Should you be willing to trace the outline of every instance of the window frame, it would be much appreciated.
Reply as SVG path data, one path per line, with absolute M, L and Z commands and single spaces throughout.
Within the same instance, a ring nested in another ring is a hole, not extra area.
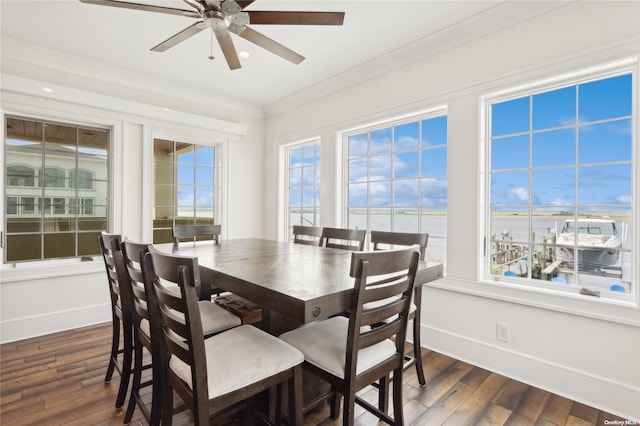
M 95 236 L 95 246 L 91 245 L 91 235 L 109 229 L 110 218 L 112 214 L 111 203 L 112 190 L 110 176 L 112 166 L 113 130 L 107 126 L 88 125 L 77 121 L 35 117 L 30 114 L 17 114 L 3 113 L 3 122 L 7 127 L 3 133 L 3 183 L 7 183 L 2 189 L 12 195 L 14 190 L 22 186 L 8 185 L 9 168 L 5 162 L 16 155 L 21 165 L 25 154 L 19 149 L 13 154 L 7 142 L 13 137 L 8 137 L 8 122 L 13 119 L 14 124 L 22 122 L 33 123 L 36 129 L 43 128 L 36 133 L 38 148 L 32 153 L 28 150 L 24 152 L 39 164 L 32 166 L 37 172 L 37 179 L 30 193 L 26 194 L 15 193 L 21 203 L 17 211 L 8 213 L 10 197 L 2 197 L 8 202 L 4 205 L 2 243 L 2 264 L 15 265 L 21 263 L 45 262 L 60 259 L 79 259 L 100 257 L 100 249 Z M 99 218 L 97 229 L 86 230 L 78 225 L 79 216 L 76 211 L 71 212 L 67 210 L 68 200 L 78 198 L 78 192 L 67 185 L 67 171 L 77 167 L 82 150 L 80 146 L 81 134 L 87 131 L 100 133 L 100 144 L 106 143 L 106 161 L 100 161 L 100 172 L 104 171 L 105 193 L 104 217 Z M 68 151 L 72 156 L 60 155 L 54 150 L 50 152 L 46 144 L 51 142 L 47 135 L 47 126 L 60 127 L 74 133 L 69 142 L 77 148 Z M 25 256 L 18 254 L 11 259 L 6 258 L 11 252 L 10 235 L 16 235 L 15 245 L 20 248 L 20 236 L 39 240 L 40 249 L 34 250 L 40 254 L 36 257 L 27 252 Z M 25 230 L 20 229 L 9 232 L 11 218 L 19 219 L 23 216 L 30 218 L 32 222 L 38 222 L 37 229 Z M 50 227 L 52 220 L 58 221 L 61 216 L 64 224 L 73 222 L 77 226 L 61 228 L 62 233 Z M 62 237 L 68 244 L 64 250 L 58 250 L 60 242 L 54 239 Z M 62 158 L 66 164 L 55 164 L 56 159 Z M 46 165 L 51 161 L 55 165 Z M 104 222 L 105 228 L 100 228 Z
M 307 139 L 288 144 L 282 146 L 281 156 L 283 165 L 282 167 L 283 173 L 283 207 L 284 215 L 283 219 L 284 223 L 283 228 L 285 233 L 284 240 L 288 241 L 291 237 L 292 230 L 290 197 L 291 185 L 291 151 L 298 148 L 304 149 L 305 147 L 314 146 L 314 161 L 313 165 L 314 175 L 314 182 L 312 186 L 314 192 L 313 215 L 314 219 L 317 219 L 317 223 L 311 224 L 302 224 L 304 225 L 321 227 L 321 196 L 320 192 L 322 168 L 321 164 L 322 160 L 322 146 L 320 137 L 315 138 Z M 304 166 L 301 166 L 301 173 L 304 173 Z M 300 188 L 302 189 L 306 186 L 301 184 Z M 302 205 L 303 210 L 305 205 Z
M 640 273 L 640 266 L 636 263 L 631 265 L 630 279 L 632 283 L 631 294 L 622 294 L 614 292 L 602 292 L 598 298 L 579 294 L 580 287 L 560 287 L 554 288 L 532 279 L 516 280 L 491 273 L 491 249 L 490 245 L 491 219 L 491 208 L 490 201 L 491 187 L 490 142 L 491 104 L 568 87 L 631 73 L 632 89 L 632 104 L 631 127 L 632 136 L 631 171 L 631 190 L 633 201 L 630 221 L 633 231 L 630 257 L 640 252 L 640 245 L 638 227 L 640 223 L 640 187 L 638 183 L 640 176 L 640 153 L 637 130 L 638 122 L 638 58 L 629 58 L 623 60 L 563 73 L 547 79 L 531 81 L 502 90 L 498 90 L 480 97 L 480 144 L 479 167 L 478 258 L 477 280 L 480 287 L 484 287 L 492 297 L 510 299 L 523 297 L 522 301 L 526 304 L 536 305 L 544 300 L 543 306 L 568 311 L 575 309 L 577 313 L 585 313 L 576 306 L 583 305 L 582 301 L 589 305 L 596 303 L 603 312 L 607 310 L 605 305 L 609 304 L 619 307 L 640 308 L 640 292 L 638 280 Z M 477 288 L 469 292 L 477 292 Z
M 108 194 L 109 200 L 107 208 L 108 218 L 108 228 L 110 232 L 121 227 L 121 215 L 117 214 L 121 209 L 122 168 L 123 147 L 122 138 L 122 121 L 103 116 L 89 115 L 82 112 L 66 110 L 62 108 L 55 110 L 34 105 L 27 106 L 6 102 L 0 110 L 0 114 L 4 123 L 6 116 L 23 117 L 38 120 L 63 123 L 71 123 L 78 126 L 109 130 L 110 134 L 110 159 L 108 172 L 111 183 Z M 0 274 L 3 282 L 17 282 L 97 272 L 104 268 L 100 255 L 90 256 L 36 260 L 26 262 L 0 263 Z M 0 135 L 3 147 L 0 151 L 0 161 L 5 167 L 5 131 Z M 4 226 L 1 233 L 0 255 L 3 260 L 6 251 Z M 5 183 L 6 173 L 2 173 L 0 177 L 0 196 L 5 199 Z M 6 210 L 4 206 L 0 211 L 0 220 L 4 225 L 6 218 Z M 37 170 L 34 170 L 34 188 L 37 188 Z
M 422 131 L 419 135 L 420 139 L 418 142 L 419 146 L 415 149 L 406 149 L 392 150 L 388 153 L 391 159 L 399 154 L 411 152 L 417 152 L 419 157 L 419 169 L 416 176 L 409 178 L 404 177 L 396 178 L 392 168 L 388 182 L 402 181 L 408 179 L 416 179 L 421 181 L 432 175 L 422 175 L 422 158 L 425 152 L 445 147 L 449 156 L 449 138 L 448 109 L 446 105 L 440 105 L 426 110 L 414 112 L 398 117 L 394 117 L 359 126 L 340 132 L 341 152 L 340 168 L 341 176 L 338 182 L 341 196 L 340 205 L 340 217 L 344 226 L 349 226 L 349 147 L 349 137 L 363 133 L 368 133 L 414 123 L 421 123 L 428 120 L 443 117 L 447 118 L 447 143 L 431 147 L 422 145 Z M 434 240 L 441 240 L 443 247 L 442 260 L 437 259 L 446 267 L 447 235 L 446 226 L 447 206 L 444 206 L 445 225 L 442 234 L 433 233 L 428 230 L 423 230 L 421 215 L 417 216 L 418 227 L 415 231 L 401 230 L 397 232 L 429 232 L 429 239 L 431 244 Z M 390 227 L 393 232 L 395 211 L 398 206 L 392 202 L 390 206 L 382 208 L 390 210 Z M 369 215 L 369 210 L 378 208 L 368 201 L 367 206 L 362 208 L 367 210 L 366 229 L 370 232 L 371 226 Z M 415 209 L 420 212 L 425 210 L 427 206 L 419 202 Z M 422 191 L 418 189 L 419 200 L 423 198 Z M 371 152 L 368 151 L 366 156 L 367 160 L 372 157 Z M 448 167 L 443 178 L 447 181 Z M 369 235 L 366 242 L 369 246 L 369 239 Z M 422 181 L 418 187 L 422 189 Z M 392 200 L 394 195 L 392 190 L 391 194 Z M 429 258 L 429 251 L 427 247 L 427 255 Z M 368 175 L 367 182 L 371 182 Z
M 154 139 L 161 139 L 178 141 L 194 145 L 209 146 L 215 149 L 216 177 L 218 181 L 214 188 L 219 188 L 218 194 L 215 194 L 214 217 L 214 222 L 221 225 L 222 234 L 220 238 L 225 238 L 228 232 L 228 204 L 229 161 L 227 153 L 229 149 L 229 143 L 233 140 L 230 135 L 222 132 L 196 128 L 192 128 L 187 131 L 181 125 L 161 127 L 151 124 L 144 124 L 143 129 L 142 171 L 143 175 L 142 183 L 143 187 L 142 196 L 143 200 L 142 211 L 143 220 L 141 233 L 143 241 L 153 241 L 153 232 L 154 228 L 153 221 L 153 202 L 154 180 L 153 176 L 154 160 Z

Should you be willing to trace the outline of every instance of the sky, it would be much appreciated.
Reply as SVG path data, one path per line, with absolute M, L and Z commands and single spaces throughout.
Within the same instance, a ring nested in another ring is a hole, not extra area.
M 348 155 L 349 207 L 364 207 L 368 204 L 372 207 L 399 207 L 414 208 L 420 206 L 445 208 L 447 201 L 447 116 L 442 116 L 380 129 L 348 137 Z
M 631 114 L 632 110 L 632 84 L 631 73 L 562 88 L 493 104 L 491 110 L 491 206 L 532 206 L 541 211 L 571 211 L 576 207 L 581 211 L 618 212 L 631 210 L 632 156 Z

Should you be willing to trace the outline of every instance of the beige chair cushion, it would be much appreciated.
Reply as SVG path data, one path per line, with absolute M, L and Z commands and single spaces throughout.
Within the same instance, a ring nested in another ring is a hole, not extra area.
M 199 301 L 199 305 L 201 317 L 201 321 L 204 335 L 210 335 L 241 325 L 241 319 L 237 316 L 222 308 L 214 303 L 206 301 Z M 140 329 L 148 336 L 150 336 L 150 326 L 148 320 L 143 318 L 140 323 Z M 182 316 L 178 311 L 172 311 L 176 314 Z
M 205 336 L 220 332 L 228 329 L 234 327 L 241 325 L 241 318 L 214 303 L 206 300 L 198 302 L 200 313 L 203 332 Z
M 305 361 L 338 377 L 344 378 L 348 327 L 349 318 L 338 316 L 325 320 L 319 321 L 283 334 L 279 338 L 301 351 L 305 357 Z M 356 371 L 358 374 L 383 361 L 396 353 L 396 345 L 388 339 L 372 346 L 359 350 Z
M 150 330 L 150 325 L 149 321 L 145 318 L 142 318 L 140 322 L 139 328 L 146 336 L 150 338 L 151 335 Z
M 304 358 L 302 353 L 279 339 L 266 333 L 251 325 L 243 325 L 205 339 L 205 347 L 207 362 L 207 370 L 209 398 L 217 397 L 241 388 L 293 367 L 302 363 Z M 192 388 L 190 366 L 175 356 L 171 356 L 169 367 Z

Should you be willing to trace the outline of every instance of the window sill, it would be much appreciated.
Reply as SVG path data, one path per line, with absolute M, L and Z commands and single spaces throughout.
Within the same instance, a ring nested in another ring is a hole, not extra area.
M 530 288 L 520 285 L 503 282 L 495 283 L 448 276 L 430 283 L 425 286 L 513 303 L 566 313 L 566 314 L 583 316 L 589 318 L 609 321 L 632 326 L 640 327 L 640 310 L 637 303 L 610 298 L 603 296 L 599 298 L 579 294 Z
M 4 264 L 0 266 L 0 283 L 18 282 L 76 275 L 90 274 L 100 272 L 104 272 L 104 264 L 100 256 L 93 256 L 90 261 L 85 260 L 81 261 L 80 258 L 68 259 L 60 259 L 44 261 Z

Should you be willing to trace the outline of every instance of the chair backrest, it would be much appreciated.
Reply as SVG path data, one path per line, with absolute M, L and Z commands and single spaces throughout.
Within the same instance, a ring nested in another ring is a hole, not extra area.
M 355 229 L 333 228 L 323 227 L 320 245 L 325 247 L 343 249 L 347 250 L 360 251 L 364 250 L 365 239 L 366 235 L 366 230 Z
M 318 246 L 320 244 L 322 233 L 322 228 L 318 227 L 311 226 L 293 225 L 293 242 L 298 244 L 302 244 Z
M 103 231 L 99 237 L 99 243 L 105 266 L 108 282 L 110 295 L 112 306 L 112 310 L 120 310 L 124 319 L 131 321 L 133 309 L 133 302 L 130 287 L 122 284 L 126 283 L 126 277 L 125 268 L 120 245 L 121 243 L 121 235 L 107 233 Z
M 134 308 L 137 314 L 134 322 L 138 327 L 143 319 L 149 323 L 148 340 L 149 345 L 156 341 L 160 342 L 163 338 L 161 331 L 162 321 L 156 297 L 152 287 L 150 292 L 146 287 L 143 266 L 143 260 L 144 256 L 149 250 L 149 244 L 137 243 L 125 238 L 121 245 L 124 262 L 126 268 L 127 276 L 132 292 Z
M 371 242 L 373 245 L 373 250 L 391 249 L 401 245 L 406 247 L 416 245 L 420 246 L 420 255 L 422 260 L 426 260 L 426 248 L 427 248 L 429 233 L 410 233 L 398 232 L 376 231 L 371 231 L 370 236 Z
M 373 251 L 352 253 L 350 276 L 355 278 L 354 292 L 349 313 L 349 325 L 345 369 L 345 377 L 355 377 L 358 351 L 388 339 L 395 337 L 396 354 L 383 362 L 393 366 L 386 371 L 403 366 L 405 338 L 410 305 L 419 258 L 419 253 L 416 246 L 397 250 Z M 375 376 L 371 381 L 377 380 L 380 376 Z
M 143 261 L 147 281 L 154 288 L 163 322 L 163 335 L 170 360 L 167 372 L 167 378 L 172 387 L 190 407 L 196 413 L 207 412 L 208 402 L 207 372 L 203 330 L 201 322 L 196 285 L 200 280 L 197 258 L 163 253 L 151 246 Z M 186 375 L 190 377 L 189 381 L 183 380 L 178 372 L 183 372 L 182 377 Z M 178 285 L 179 291 L 174 287 Z
M 221 224 L 215 225 L 195 225 L 175 226 L 172 228 L 172 232 L 175 244 L 179 244 L 180 240 L 194 241 L 199 237 L 210 237 L 215 243 L 219 243 L 219 237 L 221 233 Z M 203 240 L 204 238 L 198 238 Z

